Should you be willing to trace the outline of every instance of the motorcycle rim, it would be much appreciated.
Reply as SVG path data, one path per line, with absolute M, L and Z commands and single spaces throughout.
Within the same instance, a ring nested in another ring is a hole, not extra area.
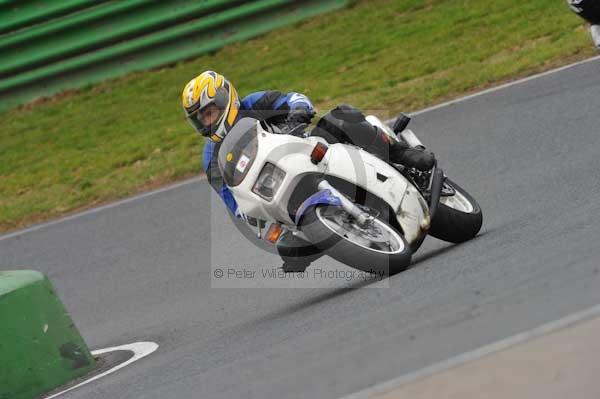
M 404 241 L 397 231 L 380 220 L 376 218 L 372 218 L 367 226 L 359 226 L 358 222 L 349 214 L 339 207 L 318 207 L 316 210 L 316 215 L 323 225 L 340 237 L 370 251 L 381 253 L 388 255 L 402 253 L 405 249 Z
M 454 192 L 454 194 L 450 196 L 442 196 L 440 199 L 440 203 L 441 203 L 448 207 L 463 213 L 472 213 L 474 210 L 474 206 L 464 194 L 453 186 L 451 186 Z M 444 186 L 450 183 L 444 182 Z

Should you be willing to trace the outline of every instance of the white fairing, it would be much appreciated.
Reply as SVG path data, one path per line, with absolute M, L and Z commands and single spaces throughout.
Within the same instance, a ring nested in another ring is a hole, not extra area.
M 323 163 L 315 165 L 310 161 L 310 155 L 316 143 L 325 140 L 318 138 L 301 138 L 289 135 L 275 134 L 264 131 L 259 126 L 258 143 L 258 152 L 252 167 L 241 184 L 235 187 L 230 188 L 242 212 L 249 216 L 265 220 L 276 220 L 294 225 L 287 211 L 287 203 L 299 179 L 306 173 L 323 173 L 324 167 Z M 251 191 L 263 167 L 268 161 L 286 172 L 283 182 L 271 201 L 268 201 Z
M 343 144 L 328 144 L 329 148 L 323 160 L 316 165 L 311 162 L 310 155 L 316 143 L 326 141 L 319 137 L 302 138 L 293 136 L 269 133 L 259 127 L 258 142 L 258 152 L 251 168 L 241 184 L 231 189 L 241 211 L 249 216 L 265 220 L 282 222 L 291 226 L 295 224 L 288 214 L 287 206 L 289 199 L 301 178 L 308 173 L 318 173 L 337 177 L 364 189 L 384 200 L 396 212 L 399 223 L 403 229 L 406 240 L 411 243 L 424 235 L 429 227 L 429 211 L 425 201 L 417 190 L 394 168 L 386 162 L 355 146 Z M 251 191 L 263 167 L 266 162 L 272 163 L 285 172 L 285 176 L 278 190 L 271 201 L 267 201 Z
M 388 136 L 392 138 L 396 141 L 398 141 L 398 140 L 395 134 L 391 128 L 374 115 L 368 115 L 365 119 L 372 125 L 377 127 L 384 131 Z
M 396 135 L 390 127 L 375 116 L 373 115 L 366 116 L 366 120 L 374 126 L 378 127 L 394 140 L 399 141 Z M 406 129 L 400 133 L 400 134 L 405 142 L 411 147 L 415 147 L 423 145 L 423 144 L 414 133 L 411 129 Z
M 343 144 L 331 144 L 323 162 L 327 165 L 326 174 L 332 176 L 338 177 L 363 188 L 387 202 L 397 215 L 398 221 L 404 231 L 406 240 L 410 243 L 419 238 L 424 233 L 421 225 L 428 228 L 429 222 L 428 208 L 425 201 L 417 190 L 392 166 L 370 153 L 356 147 Z

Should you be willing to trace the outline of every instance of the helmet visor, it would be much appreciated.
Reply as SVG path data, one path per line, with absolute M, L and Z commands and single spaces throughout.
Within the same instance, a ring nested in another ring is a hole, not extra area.
M 198 132 L 204 136 L 209 136 L 215 133 L 217 129 L 225 109 L 219 107 L 214 103 L 210 103 L 204 107 L 188 115 L 187 114 L 187 119 L 190 123 Z

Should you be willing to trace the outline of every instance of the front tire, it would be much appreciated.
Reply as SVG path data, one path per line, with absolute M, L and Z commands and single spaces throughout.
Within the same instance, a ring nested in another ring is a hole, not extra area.
M 368 227 L 364 228 L 352 222 L 352 218 L 340 206 L 318 205 L 306 210 L 301 222 L 301 229 L 314 245 L 331 257 L 349 266 L 365 272 L 390 275 L 397 273 L 407 268 L 410 263 L 412 252 L 409 245 L 401 233 L 387 222 L 384 214 L 374 218 L 372 224 Z
M 444 186 L 450 186 L 456 193 L 451 196 L 442 196 L 430 229 L 428 234 L 434 237 L 448 242 L 457 243 L 461 243 L 469 240 L 475 237 L 480 230 L 482 225 L 482 212 L 480 207 L 476 200 L 466 191 L 447 177 L 444 182 Z

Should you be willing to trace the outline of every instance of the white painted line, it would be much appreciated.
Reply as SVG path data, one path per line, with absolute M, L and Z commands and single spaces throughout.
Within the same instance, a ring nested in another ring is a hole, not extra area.
M 98 212 L 142 199 L 160 193 L 198 182 L 206 178 L 206 176 L 200 176 L 175 184 L 109 204 L 48 222 L 36 225 L 4 235 L 0 236 L 0 241 L 31 232 L 53 225 Z M 480 96 L 500 90 L 559 72 L 584 64 L 593 62 L 600 60 L 600 56 L 596 56 L 588 59 L 557 68 L 498 86 L 479 92 L 442 103 L 420 110 L 410 113 L 410 116 L 415 116 L 445 107 L 453 105 Z M 393 121 L 393 119 L 389 119 L 386 123 Z
M 108 204 L 58 219 L 35 225 L 0 236 L 0 241 L 35 231 L 84 216 L 97 213 L 107 209 L 116 207 L 133 202 L 165 192 L 199 182 L 207 178 L 204 174 L 203 176 L 196 177 L 173 184 L 154 190 L 150 191 Z
M 134 353 L 134 356 L 125 362 L 121 363 L 110 369 L 91 378 L 60 392 L 44 398 L 45 399 L 50 399 L 55 398 L 65 393 L 73 390 L 97 380 L 105 376 L 113 373 L 131 364 L 132 363 L 145 357 L 157 350 L 159 345 L 153 342 L 138 342 L 130 344 L 97 350 L 91 352 L 93 356 L 115 351 L 130 351 Z
M 352 394 L 351 394 L 340 399 L 364 399 L 383 394 L 396 389 L 403 385 L 450 369 L 476 360 L 493 353 L 503 350 L 530 340 L 559 330 L 573 325 L 587 319 L 600 316 L 600 304 L 584 310 L 570 315 L 563 318 L 501 340 L 486 346 L 470 351 L 416 371 L 401 376 L 396 378 L 373 386 Z

